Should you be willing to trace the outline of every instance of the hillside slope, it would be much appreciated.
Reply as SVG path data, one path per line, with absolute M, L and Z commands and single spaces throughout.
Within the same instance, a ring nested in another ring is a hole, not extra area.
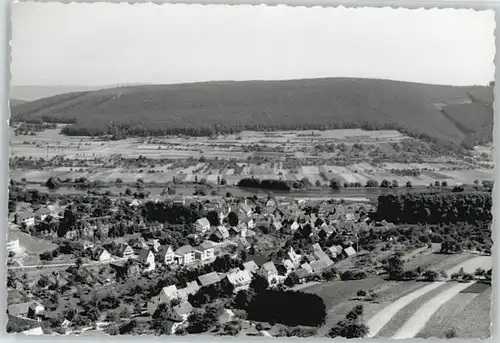
M 27 102 L 28 101 L 17 99 L 10 99 L 9 102 L 11 107 L 13 107 Z
M 492 128 L 493 112 L 486 109 L 493 105 L 487 102 L 493 99 L 492 87 L 454 87 L 369 79 L 328 78 L 316 79 L 275 81 L 213 82 L 171 85 L 130 86 L 89 92 L 70 93 L 42 99 L 17 106 L 12 111 L 14 120 L 26 120 L 40 117 L 47 121 L 75 123 L 64 130 L 66 134 L 76 135 L 80 134 L 153 135 L 180 133 L 195 135 L 205 135 L 217 132 L 230 132 L 243 130 L 286 129 L 318 129 L 360 127 L 369 129 L 384 128 L 405 129 L 413 133 L 459 144 L 479 130 L 482 136 L 485 127 Z M 470 98 L 469 94 L 474 94 L 481 106 L 462 107 L 452 102 L 465 97 Z M 479 129 L 470 125 L 470 119 L 478 113 L 483 119 Z M 446 112 L 448 102 L 453 103 L 453 110 Z M 437 108 L 436 103 L 445 105 Z

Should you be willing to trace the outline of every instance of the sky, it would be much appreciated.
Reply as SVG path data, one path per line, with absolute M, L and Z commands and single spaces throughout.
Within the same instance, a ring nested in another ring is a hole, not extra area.
M 382 8 L 355 8 L 288 7 L 163 4 L 142 4 L 138 5 L 102 3 L 87 4 L 37 3 L 13 3 L 12 24 L 12 85 L 70 85 L 89 86 L 144 83 L 166 84 L 218 80 L 276 80 L 327 77 L 363 77 L 448 85 L 485 85 L 494 79 L 494 38 L 495 20 L 493 11 L 457 10 L 453 9 L 413 10 Z

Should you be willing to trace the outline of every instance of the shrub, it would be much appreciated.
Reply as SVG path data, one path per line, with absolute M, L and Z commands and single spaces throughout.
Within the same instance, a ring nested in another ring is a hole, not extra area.
M 364 290 L 360 290 L 355 294 L 359 297 L 364 297 L 366 296 L 366 292 Z

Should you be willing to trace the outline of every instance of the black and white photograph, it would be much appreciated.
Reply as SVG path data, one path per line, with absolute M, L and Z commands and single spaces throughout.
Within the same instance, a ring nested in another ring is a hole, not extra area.
M 231 338 L 263 340 L 282 337 L 392 339 L 429 338 L 489 338 L 491 334 L 492 284 L 492 203 L 494 179 L 493 112 L 495 64 L 495 11 L 445 8 L 310 7 L 238 5 L 18 2 L 12 4 L 10 81 L 9 162 L 7 249 L 7 333 L 24 335 L 85 336 L 98 340 L 118 335 L 185 336 L 201 341 Z

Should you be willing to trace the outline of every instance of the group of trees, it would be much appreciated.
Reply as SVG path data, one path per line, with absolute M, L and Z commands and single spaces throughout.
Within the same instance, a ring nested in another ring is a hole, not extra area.
M 257 188 L 262 189 L 276 190 L 289 191 L 293 189 L 300 189 L 306 186 L 304 182 L 302 181 L 293 182 L 281 180 L 267 179 L 262 180 L 255 178 L 244 178 L 239 181 L 238 184 L 239 187 Z
M 376 217 L 380 220 L 384 219 L 389 222 L 396 223 L 444 223 L 467 222 L 471 223 L 479 221 L 491 221 L 492 217 L 491 211 L 492 199 L 491 193 L 485 192 L 456 192 L 452 193 L 415 193 L 387 194 L 378 196 L 378 203 Z
M 356 305 L 346 316 L 343 320 L 340 321 L 329 331 L 328 336 L 332 338 L 340 337 L 347 338 L 361 338 L 365 337 L 368 333 L 368 328 L 363 322 L 363 314 L 364 310 L 362 305 Z

